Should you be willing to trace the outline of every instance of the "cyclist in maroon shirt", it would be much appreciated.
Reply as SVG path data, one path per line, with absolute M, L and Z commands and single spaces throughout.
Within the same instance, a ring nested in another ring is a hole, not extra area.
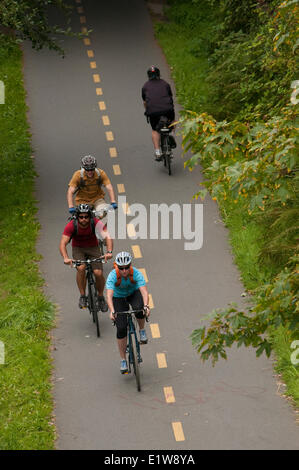
M 65 264 L 72 266 L 73 260 L 81 260 L 87 257 L 94 258 L 99 258 L 101 254 L 96 233 L 97 232 L 102 238 L 106 240 L 107 251 L 105 255 L 105 261 L 112 258 L 113 241 L 107 230 L 104 230 L 104 226 L 100 220 L 92 217 L 90 206 L 87 204 L 80 204 L 76 209 L 75 219 L 70 221 L 66 226 L 62 235 L 59 248 Z M 105 283 L 101 262 L 94 262 L 92 266 L 95 277 L 98 294 L 98 302 L 101 310 L 105 313 L 108 309 L 106 301 L 103 295 Z M 85 264 L 77 267 L 76 281 L 80 292 L 79 308 L 84 308 L 87 306 L 86 287 Z M 67 245 L 72 239 L 72 254 L 73 258 L 70 258 L 67 251 Z

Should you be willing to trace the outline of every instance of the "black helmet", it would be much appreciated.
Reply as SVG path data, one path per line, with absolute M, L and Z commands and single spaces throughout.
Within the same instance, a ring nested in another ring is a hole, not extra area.
M 94 170 L 97 166 L 97 162 L 94 156 L 90 155 L 85 155 L 81 160 L 81 166 L 86 170 Z
M 153 66 L 152 66 L 147 70 L 147 74 L 150 80 L 155 79 L 159 79 L 160 77 L 160 71 L 157 67 Z
M 76 207 L 76 217 L 78 217 L 80 213 L 89 213 L 87 214 L 91 215 L 91 210 L 92 210 L 90 205 L 86 203 L 82 203 L 77 206 Z

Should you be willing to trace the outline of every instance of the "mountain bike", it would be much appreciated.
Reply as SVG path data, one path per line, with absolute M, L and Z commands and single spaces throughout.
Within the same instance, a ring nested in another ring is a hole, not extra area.
M 87 283 L 88 287 L 87 304 L 89 311 L 92 316 L 93 321 L 96 325 L 97 337 L 100 337 L 100 329 L 98 315 L 98 310 L 99 310 L 97 298 L 97 292 L 95 280 L 91 264 L 94 262 L 103 262 L 104 256 L 99 256 L 101 257 L 93 259 L 77 260 L 73 260 L 73 266 L 79 266 L 85 263 L 86 269 L 86 275 Z
M 128 374 L 132 372 L 131 366 L 132 364 L 136 382 L 137 390 L 141 392 L 141 382 L 139 365 L 142 361 L 140 350 L 140 344 L 137 337 L 137 322 L 136 318 L 134 314 L 144 312 L 143 310 L 128 310 L 130 311 L 119 312 L 115 312 L 115 315 L 127 315 L 127 336 L 128 338 L 126 355 L 127 355 L 128 372 L 126 373 Z M 149 320 L 146 318 L 147 322 Z

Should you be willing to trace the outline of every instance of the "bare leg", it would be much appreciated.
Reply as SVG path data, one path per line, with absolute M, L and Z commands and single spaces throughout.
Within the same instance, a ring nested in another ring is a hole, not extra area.
M 117 339 L 119 351 L 121 359 L 125 360 L 126 358 L 127 339 L 127 337 L 126 336 L 125 338 Z
M 78 288 L 80 293 L 80 295 L 85 295 L 86 289 L 86 281 L 85 270 L 85 266 L 79 266 L 77 269 L 76 279 Z
M 102 270 L 98 269 L 95 269 L 94 272 L 95 277 L 96 281 L 96 285 L 98 292 L 99 296 L 103 296 L 104 289 L 105 283 L 105 278 L 104 278 Z
M 154 130 L 152 130 L 152 139 L 155 151 L 160 149 L 160 136 L 159 132 L 158 132 Z

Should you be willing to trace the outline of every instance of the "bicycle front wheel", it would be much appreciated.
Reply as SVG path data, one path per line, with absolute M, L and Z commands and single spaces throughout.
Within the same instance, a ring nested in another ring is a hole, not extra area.
M 139 367 L 138 356 L 138 352 L 139 344 L 137 347 L 137 339 L 135 334 L 131 334 L 132 360 L 133 364 L 133 368 L 136 381 L 137 390 L 141 392 L 140 368 Z

